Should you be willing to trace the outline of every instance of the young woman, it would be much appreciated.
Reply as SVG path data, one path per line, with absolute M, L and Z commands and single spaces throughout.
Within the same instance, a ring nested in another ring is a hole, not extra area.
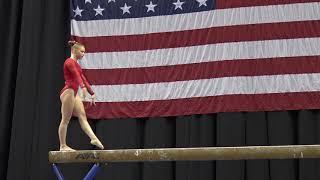
M 90 86 L 88 82 L 83 74 L 80 66 L 76 61 L 81 60 L 85 53 L 85 49 L 84 45 L 74 41 L 69 41 L 68 43 L 71 48 L 71 57 L 65 60 L 63 68 L 65 81 L 65 85 L 60 93 L 61 107 L 61 111 L 62 117 L 58 132 L 59 136 L 60 144 L 60 151 L 75 151 L 66 144 L 66 139 L 67 129 L 69 122 L 72 116 L 78 117 L 82 129 L 91 139 L 90 143 L 96 146 L 101 149 L 104 149 L 104 147 L 100 141 L 96 136 L 89 125 L 81 98 L 77 94 L 78 88 L 81 87 L 82 91 L 81 97 L 83 100 L 89 91 L 90 95 L 91 105 L 95 105 L 95 95 Z

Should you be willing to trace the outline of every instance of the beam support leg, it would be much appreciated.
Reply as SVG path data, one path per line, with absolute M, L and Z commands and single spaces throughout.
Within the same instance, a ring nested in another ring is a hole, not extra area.
M 93 180 L 93 179 L 97 173 L 100 169 L 100 167 L 99 163 L 95 163 L 97 164 L 94 164 L 90 170 L 84 178 L 84 180 Z
M 53 163 L 52 166 L 54 172 L 58 179 L 59 180 L 64 180 L 64 178 L 62 174 L 57 165 Z

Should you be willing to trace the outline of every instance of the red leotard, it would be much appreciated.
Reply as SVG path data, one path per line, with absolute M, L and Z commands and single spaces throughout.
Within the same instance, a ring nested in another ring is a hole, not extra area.
M 65 84 L 64 88 L 60 91 L 60 96 L 65 90 L 70 88 L 74 90 L 74 94 L 76 95 L 79 87 L 80 85 L 81 88 L 86 87 L 88 91 L 92 96 L 94 93 L 91 88 L 87 80 L 83 74 L 80 66 L 76 61 L 71 58 L 68 58 L 64 63 L 63 70 L 64 74 Z

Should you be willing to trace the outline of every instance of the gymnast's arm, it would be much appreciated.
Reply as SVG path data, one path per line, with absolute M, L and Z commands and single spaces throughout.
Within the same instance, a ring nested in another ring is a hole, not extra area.
M 81 76 L 88 91 L 91 96 L 90 100 L 91 98 L 91 103 L 89 104 L 94 105 L 96 105 L 95 101 L 96 103 L 96 98 L 94 93 L 89 83 L 86 78 L 81 71 Z
M 89 83 L 86 78 L 82 73 L 81 76 L 83 80 L 84 84 L 87 89 L 89 93 L 89 94 L 93 96 L 94 94 L 94 93 Z

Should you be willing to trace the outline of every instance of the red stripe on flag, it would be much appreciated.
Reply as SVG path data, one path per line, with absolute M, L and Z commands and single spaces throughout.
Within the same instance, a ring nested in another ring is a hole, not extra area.
M 76 40 L 86 45 L 86 51 L 90 53 L 97 52 L 109 52 L 132 51 L 155 49 L 171 48 L 192 46 L 210 44 L 230 42 L 251 41 L 282 39 L 288 39 L 310 37 L 320 37 L 320 21 L 303 21 L 299 22 L 272 23 L 264 24 L 259 24 L 243 25 L 219 27 L 173 32 L 158 33 L 138 35 L 112 36 L 90 37 L 71 37 Z
M 294 57 L 267 59 L 241 60 L 235 60 L 215 62 L 168 66 L 157 67 L 135 68 L 111 69 L 84 69 L 84 73 L 92 85 L 108 85 L 131 84 L 153 83 L 160 82 L 167 82 L 191 80 L 217 78 L 221 77 L 244 76 L 275 75 L 286 74 L 315 73 L 320 73 L 320 56 L 311 56 L 309 57 Z
M 185 99 L 138 102 L 127 102 L 97 103 L 96 106 L 91 106 L 87 103 L 85 103 L 86 112 L 89 118 L 93 118 L 97 119 L 106 118 L 137 117 L 175 116 L 179 115 L 202 114 L 219 112 L 260 111 L 273 111 L 286 109 L 287 110 L 312 109 L 319 109 L 320 105 L 319 100 L 320 92 L 305 92 L 301 93 L 258 94 L 254 95 L 231 95 Z
M 216 4 L 216 9 L 236 8 L 243 7 L 259 6 L 278 5 L 290 4 L 299 3 L 307 3 L 316 2 L 320 2 L 319 0 L 216 0 L 215 6 Z

